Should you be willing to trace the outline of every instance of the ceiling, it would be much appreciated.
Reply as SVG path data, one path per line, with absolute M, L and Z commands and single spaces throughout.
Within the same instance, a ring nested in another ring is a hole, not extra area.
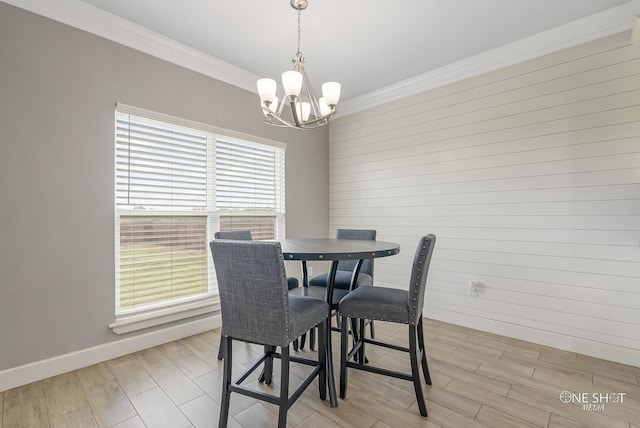
M 301 51 L 306 58 L 306 70 L 317 92 L 324 81 L 339 81 L 342 85 L 340 113 L 351 112 L 410 94 L 571 46 L 632 28 L 635 14 L 640 13 L 640 0 L 403 0 L 309 0 L 309 7 L 301 13 Z M 279 78 L 282 72 L 291 68 L 291 59 L 296 52 L 297 13 L 287 0 L 0 0 L 116 41 L 245 89 L 255 91 L 255 80 L 260 77 Z
M 309 6 L 301 15 L 302 38 L 301 51 L 307 59 L 306 69 L 315 87 L 330 79 L 341 82 L 343 99 L 353 98 L 526 37 L 628 2 L 623 0 L 406 0 L 402 2 L 386 0 L 309 0 Z M 291 59 L 296 51 L 296 12 L 287 0 L 190 0 L 186 1 L 164 0 L 83 0 L 90 4 L 262 77 L 279 78 L 280 74 L 291 67 Z

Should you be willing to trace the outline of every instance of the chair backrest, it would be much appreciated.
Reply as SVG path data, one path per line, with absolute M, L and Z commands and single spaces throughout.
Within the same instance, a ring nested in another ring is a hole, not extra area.
M 409 324 L 416 325 L 422 313 L 424 303 L 427 275 L 435 244 L 436 238 L 434 234 L 429 234 L 420 238 L 414 258 L 409 288 L 408 299 L 408 303 L 410 310 Z
M 337 239 L 373 240 L 376 240 L 376 230 L 354 229 L 337 229 L 336 236 Z M 351 272 L 356 268 L 357 261 L 347 260 L 338 262 L 338 270 Z M 364 273 L 370 275 L 373 279 L 374 263 L 373 259 L 368 259 L 363 262 L 359 273 Z
M 287 346 L 294 338 L 288 338 L 288 291 L 285 268 L 280 243 L 269 241 L 211 240 L 210 245 L 219 289 L 222 317 L 222 334 L 246 341 L 277 346 Z
M 214 239 L 237 240 L 252 240 L 252 235 L 250 230 L 240 230 L 238 231 L 219 231 L 214 233 Z

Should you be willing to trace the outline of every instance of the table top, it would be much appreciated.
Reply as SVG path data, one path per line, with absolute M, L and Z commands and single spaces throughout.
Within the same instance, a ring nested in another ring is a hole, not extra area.
M 283 254 L 285 260 L 303 260 L 307 261 L 316 260 L 352 260 L 369 259 L 389 256 L 398 254 L 400 250 L 399 244 L 391 242 L 372 240 L 359 240 L 328 238 L 292 238 L 280 241 L 281 243 Z

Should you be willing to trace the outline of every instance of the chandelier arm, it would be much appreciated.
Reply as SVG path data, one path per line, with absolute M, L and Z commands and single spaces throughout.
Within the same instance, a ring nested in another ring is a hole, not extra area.
M 266 123 L 268 123 L 275 126 L 279 126 L 296 127 L 295 125 L 291 124 L 272 112 L 267 108 L 263 106 L 263 113 L 266 119 Z M 276 122 L 273 121 L 275 120 Z
M 286 98 L 286 94 L 285 94 L 277 107 L 275 114 L 276 114 L 279 116 L 282 112 L 285 104 Z
M 296 129 L 313 129 L 320 128 L 326 125 L 326 122 L 321 122 L 322 120 L 327 118 L 328 116 L 323 118 L 319 118 L 301 125 L 302 126 L 297 126 L 289 122 L 274 114 L 265 112 L 266 119 L 265 123 L 273 126 L 280 127 L 286 127 Z
M 297 128 L 296 126 L 286 121 L 280 117 L 273 114 L 269 114 L 265 113 L 266 119 L 266 123 L 267 123 L 274 126 L 283 127 Z
M 312 120 L 307 121 L 304 125 L 308 125 L 313 124 L 324 122 L 322 126 L 324 126 L 332 116 L 335 112 L 335 110 L 332 111 L 332 112 L 324 116 L 321 116 L 316 118 Z
M 320 116 L 320 111 L 318 99 L 310 84 L 310 81 L 307 75 L 305 68 L 301 65 L 299 70 L 303 76 L 303 82 L 305 82 L 305 89 L 314 113 L 316 117 Z
M 266 118 L 268 123 L 273 125 L 290 127 L 294 128 L 309 129 L 323 126 L 327 124 L 330 118 L 334 115 L 336 111 L 335 106 L 328 115 L 321 116 L 298 125 L 290 123 L 282 118 L 281 116 L 273 112 L 263 104 L 262 109 L 263 113 Z M 271 120 L 275 120 L 281 124 L 281 125 L 276 124 Z M 311 125 L 318 125 L 316 126 L 309 126 Z M 295 112 L 295 106 L 294 109 Z

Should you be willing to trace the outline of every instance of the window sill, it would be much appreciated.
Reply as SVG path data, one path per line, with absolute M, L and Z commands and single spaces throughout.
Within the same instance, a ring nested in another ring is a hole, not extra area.
M 179 305 L 149 311 L 142 313 L 131 314 L 116 316 L 116 320 L 108 326 L 117 334 L 123 334 L 180 320 L 208 313 L 216 312 L 220 310 L 219 298 L 217 297 L 209 297 L 205 299 L 186 303 Z

